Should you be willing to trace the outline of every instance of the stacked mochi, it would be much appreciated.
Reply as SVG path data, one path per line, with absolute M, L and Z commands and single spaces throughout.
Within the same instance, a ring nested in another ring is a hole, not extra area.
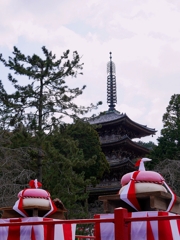
M 21 198 L 23 199 L 22 201 L 23 207 L 35 206 L 46 207 L 50 207 L 50 194 L 48 191 L 38 188 L 42 186 L 43 185 L 36 180 L 31 180 L 29 183 L 30 188 L 25 189 L 19 192 L 18 194 L 18 198 L 21 199 Z
M 163 186 L 164 182 L 164 178 L 158 173 L 153 171 L 139 171 L 139 172 L 135 178 L 133 179 L 135 184 L 135 193 L 152 192 L 162 191 L 163 192 L 167 192 L 166 188 Z M 123 190 L 130 181 L 133 176 L 133 174 L 132 173 L 128 173 L 124 175 L 121 180 L 121 184 L 122 188 L 120 190 L 120 195 Z
M 18 195 L 18 199 L 13 207 L 13 209 L 21 215 L 25 217 L 29 216 L 25 210 L 25 209 L 31 207 L 41 208 L 45 208 L 50 209 L 43 217 L 48 216 L 53 213 L 57 211 L 57 209 L 54 203 L 51 199 L 50 194 L 49 192 L 45 190 L 40 188 L 43 185 L 35 179 L 36 180 L 31 180 L 29 183 L 30 188 L 25 189 L 19 192 Z
M 152 171 L 146 171 L 144 166 L 144 162 L 151 161 L 151 159 L 145 158 L 144 158 L 137 161 L 136 166 L 140 166 L 138 171 L 131 172 L 124 175 L 121 180 L 121 186 L 122 186 L 119 192 L 120 196 L 120 199 L 127 203 L 130 206 L 136 210 L 140 212 L 141 208 L 137 199 L 136 194 L 142 193 L 146 193 L 163 192 L 167 193 L 167 192 L 171 194 L 171 200 L 167 209 L 167 212 L 171 210 L 176 200 L 176 196 L 170 188 L 166 183 L 164 179 L 159 173 Z

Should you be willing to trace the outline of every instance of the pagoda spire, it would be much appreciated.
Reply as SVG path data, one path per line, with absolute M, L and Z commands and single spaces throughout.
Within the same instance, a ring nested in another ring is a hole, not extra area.
M 107 64 L 107 103 L 109 104 L 108 107 L 109 105 L 109 110 L 107 111 L 111 111 L 115 110 L 115 104 L 117 103 L 116 88 L 116 80 L 115 69 L 115 65 L 113 61 L 112 60 L 112 54 L 110 51 L 110 60 Z

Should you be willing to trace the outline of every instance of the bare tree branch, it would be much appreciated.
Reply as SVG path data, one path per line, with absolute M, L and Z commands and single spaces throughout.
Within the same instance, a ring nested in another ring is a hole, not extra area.
M 16 200 L 17 200 L 17 196 L 18 192 L 27 187 L 27 182 L 28 184 L 29 180 L 35 177 L 35 172 L 30 169 L 30 162 L 31 158 L 28 152 L 29 152 L 30 148 L 24 148 L 12 149 L 4 147 L 0 147 L 0 207 L 11 206 L 13 206 Z
M 180 195 L 180 160 L 171 160 L 167 159 L 163 161 L 162 161 L 157 165 L 156 166 L 154 170 L 160 173 L 164 178 L 166 182 L 172 189 L 177 195 Z

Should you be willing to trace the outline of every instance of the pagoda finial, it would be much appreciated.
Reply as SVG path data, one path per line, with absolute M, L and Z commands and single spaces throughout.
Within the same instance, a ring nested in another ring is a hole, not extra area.
M 108 53 L 110 54 L 110 60 L 107 65 L 107 102 L 109 107 L 109 111 L 111 111 L 115 109 L 115 103 L 117 103 L 116 90 L 116 80 L 115 69 L 115 65 L 113 61 L 112 60 L 112 52 Z
M 110 54 L 110 62 L 112 59 L 112 54 L 111 56 L 112 52 L 108 53 Z

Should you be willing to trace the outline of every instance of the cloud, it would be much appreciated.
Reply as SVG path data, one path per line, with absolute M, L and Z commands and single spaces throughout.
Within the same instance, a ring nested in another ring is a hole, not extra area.
M 46 0 L 33 1 L 19 0 L 18 2 L 13 0 L 2 0 L 0 4 L 0 29 L 1 33 L 0 44 L 0 50 L 1 48 L 6 56 L 9 48 L 10 52 L 15 44 L 27 54 L 40 53 L 37 49 L 44 45 L 59 57 L 67 49 L 78 51 L 84 63 L 84 75 L 80 76 L 76 79 L 68 79 L 69 86 L 77 86 L 88 85 L 84 93 L 77 101 L 81 104 L 87 104 L 101 100 L 105 103 L 100 107 L 98 111 L 104 111 L 108 109 L 106 101 L 106 65 L 109 60 L 109 52 L 112 51 L 112 56 L 116 66 L 117 94 L 118 103 L 116 109 L 127 114 L 133 120 L 158 130 L 158 136 L 162 127 L 162 116 L 165 112 L 171 96 L 175 93 L 179 93 L 179 87 L 180 71 L 179 67 L 180 57 L 180 27 L 178 23 L 180 22 L 180 4 L 178 0 L 125 0 L 121 1 L 113 0 L 109 1 L 99 0 L 89 0 L 85 1 L 79 0 L 60 0 L 62 1 L 54 0 L 50 1 Z

